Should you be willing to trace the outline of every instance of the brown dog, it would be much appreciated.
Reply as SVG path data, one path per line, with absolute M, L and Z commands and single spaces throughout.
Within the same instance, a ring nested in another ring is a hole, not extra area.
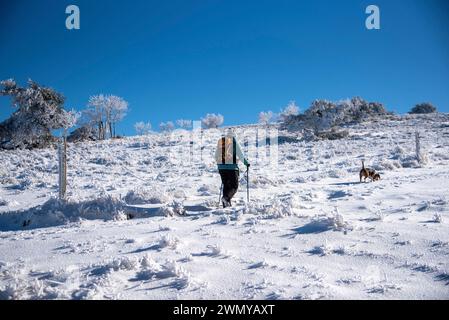
M 366 179 L 370 177 L 371 181 L 375 181 L 380 179 L 380 175 L 375 172 L 375 170 L 367 168 L 365 168 L 364 162 L 362 159 L 362 168 L 359 175 L 360 179 L 360 182 L 362 182 L 362 178 L 364 178 L 365 183 L 366 181 Z M 376 176 L 376 180 L 374 180 L 374 178 L 377 174 L 378 178 Z
M 380 174 L 379 173 L 375 173 L 373 177 L 372 176 L 372 181 L 376 181 L 381 180 Z

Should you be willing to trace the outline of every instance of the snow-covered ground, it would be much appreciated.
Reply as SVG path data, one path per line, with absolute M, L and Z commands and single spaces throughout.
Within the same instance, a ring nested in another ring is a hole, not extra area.
M 298 141 L 287 132 L 279 132 L 278 161 L 273 167 L 251 154 L 251 202 L 246 204 L 246 179 L 242 171 L 241 187 L 235 198 L 235 208 L 225 210 L 217 208 L 220 182 L 212 157 L 218 136 L 216 131 L 205 131 L 201 139 L 205 147 L 201 152 L 196 143 L 190 148 L 188 132 L 175 133 L 171 138 L 164 134 L 93 143 L 68 145 L 68 203 L 57 202 L 57 153 L 54 149 L 0 152 L 0 298 L 31 299 L 371 299 L 449 299 L 449 115 L 441 114 L 364 123 L 348 127 L 350 136 L 344 140 L 310 142 Z M 374 183 L 358 183 L 362 159 L 381 173 L 382 180 Z M 420 131 L 425 164 L 420 166 L 415 159 L 415 129 Z M 256 126 L 236 127 L 238 136 L 243 137 Z M 266 146 L 259 145 L 258 153 L 261 159 Z M 201 160 L 191 164 L 190 154 Z

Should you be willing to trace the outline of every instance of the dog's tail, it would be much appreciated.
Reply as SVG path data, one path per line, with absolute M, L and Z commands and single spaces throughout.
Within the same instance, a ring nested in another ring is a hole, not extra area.
M 364 160 L 362 160 L 362 169 L 365 169 Z

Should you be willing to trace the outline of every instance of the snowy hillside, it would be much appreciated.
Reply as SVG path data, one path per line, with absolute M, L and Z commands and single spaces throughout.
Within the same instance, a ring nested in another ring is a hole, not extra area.
M 207 129 L 202 136 L 203 150 L 190 146 L 189 131 L 180 132 L 169 138 L 167 134 L 154 135 L 80 144 L 68 144 L 68 203 L 57 202 L 57 153 L 55 149 L 0 151 L 0 299 L 10 299 L 328 299 L 449 299 L 449 114 L 412 116 L 348 126 L 349 136 L 341 140 L 304 141 L 290 133 L 279 131 L 278 166 L 269 166 L 250 155 L 250 204 L 246 204 L 246 180 L 242 169 L 240 186 L 233 209 L 217 209 L 220 187 L 220 179 L 212 156 L 220 133 Z M 362 160 L 381 174 L 382 180 L 371 183 L 358 183 Z M 415 155 L 415 130 L 420 132 L 425 165 L 418 164 Z M 237 137 L 243 139 L 255 126 L 236 127 Z M 192 165 L 186 153 L 202 157 Z M 262 156 L 265 147 L 262 142 L 257 153 Z

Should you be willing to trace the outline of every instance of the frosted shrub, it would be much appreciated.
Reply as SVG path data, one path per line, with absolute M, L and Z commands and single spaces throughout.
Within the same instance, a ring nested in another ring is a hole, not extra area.
M 407 168 L 419 168 L 420 166 L 420 165 L 417 159 L 416 160 L 416 156 L 412 155 L 414 156 L 408 156 L 401 158 L 400 162 L 401 162 L 402 167 Z
M 115 259 L 110 263 L 106 266 L 108 267 L 112 270 L 116 271 L 123 270 L 134 270 L 138 268 L 139 262 L 137 259 L 126 257 L 121 257 L 116 259 Z
M 149 269 L 149 270 L 158 271 L 162 270 L 161 265 L 156 262 L 148 255 L 146 255 L 140 259 L 140 263 L 142 268 Z
M 297 209 L 301 208 L 301 200 L 296 196 L 294 195 L 283 199 L 276 197 L 269 199 L 268 203 L 252 202 L 246 205 L 241 213 L 246 214 L 256 214 L 260 215 L 265 219 L 277 219 L 286 217 L 291 216 L 299 216 Z M 238 218 L 240 213 L 239 211 L 236 216 Z
M 0 206 L 7 206 L 8 204 L 8 202 L 2 198 L 0 196 Z
M 349 131 L 345 130 L 337 130 L 335 127 L 331 129 L 326 131 L 316 132 L 314 138 L 320 140 L 338 140 L 346 138 L 349 136 Z
M 147 123 L 140 121 L 141 122 L 137 122 L 134 126 L 135 130 L 138 136 L 139 135 L 148 135 L 151 131 L 151 127 L 152 129 L 151 123 L 147 122 Z
M 347 225 L 348 225 L 345 221 L 342 215 L 337 212 L 339 211 L 336 211 L 333 216 L 332 215 L 329 219 L 330 224 L 334 229 L 335 230 L 341 230 L 346 229 Z
M 180 119 L 176 121 L 177 126 L 184 129 L 188 129 L 192 127 L 192 120 L 191 120 Z
M 208 114 L 203 118 L 201 120 L 202 128 L 209 129 L 213 128 L 217 128 L 221 126 L 222 125 L 224 121 L 224 117 L 220 114 Z
M 205 253 L 209 256 L 217 257 L 218 256 L 223 256 L 227 257 L 228 255 L 229 254 L 218 245 L 208 245 L 207 247 L 208 251 Z
M 157 210 L 157 215 L 162 216 L 169 217 L 173 217 L 175 216 L 175 212 L 171 206 L 165 205 L 161 207 Z
M 160 123 L 159 127 L 161 132 L 163 132 L 167 133 L 172 132 L 175 128 L 175 126 L 173 122 L 169 121 L 168 122 L 164 122 Z
M 286 121 L 299 114 L 299 108 L 296 104 L 295 101 L 290 101 L 288 105 L 282 110 L 279 116 L 281 121 L 285 122 Z
M 375 102 L 368 102 L 359 97 L 356 97 L 351 99 L 334 102 L 323 100 L 317 100 L 313 101 L 310 107 L 301 115 L 289 117 L 283 121 L 283 126 L 288 129 L 294 131 L 300 129 L 311 129 L 315 135 L 331 130 L 335 127 L 356 122 L 368 121 L 370 118 L 384 116 L 388 114 L 382 104 Z M 345 133 L 331 132 L 331 134 L 324 134 L 322 138 L 336 138 L 340 139 L 346 135 Z
M 272 111 L 267 111 L 269 112 L 260 112 L 259 115 L 259 123 L 264 125 L 268 125 L 272 120 L 274 117 L 274 115 Z
M 432 221 L 436 223 L 441 223 L 443 222 L 443 218 L 441 213 L 438 212 L 434 214 L 432 218 Z
M 158 245 L 161 248 L 165 248 L 176 249 L 177 245 L 180 243 L 180 239 L 176 237 L 169 235 L 165 235 L 159 240 Z
M 380 209 L 374 212 L 375 218 L 375 220 L 380 221 L 384 221 L 385 215 Z
M 16 266 L 15 265 L 11 266 L 8 269 L 2 270 L 0 263 L 0 279 L 2 280 L 0 284 L 0 300 L 20 300 L 41 299 L 45 299 L 68 298 L 61 296 L 60 292 L 53 288 L 54 283 L 48 284 L 46 280 L 40 280 L 36 279 L 30 280 L 22 265 Z
M 339 213 L 337 208 L 335 208 L 334 212 L 330 215 L 321 215 L 314 218 L 313 219 L 311 224 L 313 224 L 316 228 L 324 230 L 330 229 L 336 231 L 344 231 L 345 233 L 349 230 L 352 230 L 352 226 L 347 222 L 344 220 L 343 216 Z
M 278 185 L 280 181 L 277 181 L 274 179 L 261 175 L 254 175 L 250 177 L 250 183 L 251 187 L 256 188 L 267 188 Z M 246 176 L 245 176 L 241 178 L 240 183 L 240 184 L 245 185 L 246 185 Z
M 381 160 L 375 167 L 376 170 L 386 170 L 390 171 L 401 168 L 402 166 L 400 162 L 396 160 L 391 160 L 383 159 L 385 160 Z
M 40 206 L 23 211 L 16 212 L 12 211 L 0 215 L 0 230 L 19 230 L 28 227 L 36 228 L 54 226 L 80 221 L 82 219 L 123 220 L 128 214 L 132 215 L 124 202 L 117 198 L 109 195 L 100 195 L 99 197 L 81 201 L 77 201 L 69 199 L 65 202 L 55 198 L 50 199 Z
M 433 113 L 437 112 L 437 108 L 430 103 L 420 103 L 413 107 L 409 113 L 412 114 L 424 114 Z
M 333 251 L 332 247 L 327 244 L 327 241 L 326 243 L 320 246 L 315 246 L 311 251 L 310 249 L 309 253 L 319 255 L 321 256 L 325 256 L 330 255 Z
M 135 205 L 142 204 L 160 204 L 169 202 L 173 198 L 169 194 L 161 190 L 154 188 L 143 188 L 141 187 L 128 191 L 124 199 L 126 203 Z
M 87 125 L 82 125 L 82 126 L 78 128 L 73 131 L 68 135 L 67 140 L 69 142 L 77 142 L 90 141 L 94 141 L 98 139 L 98 134 L 95 128 L 91 126 Z
M 185 215 L 186 211 L 181 201 L 174 201 L 170 203 L 165 205 L 164 205 L 157 210 L 157 214 L 161 216 L 170 217 Z
M 398 145 L 399 146 L 396 146 L 392 153 L 393 159 L 399 159 L 406 154 L 405 150 L 402 147 Z

